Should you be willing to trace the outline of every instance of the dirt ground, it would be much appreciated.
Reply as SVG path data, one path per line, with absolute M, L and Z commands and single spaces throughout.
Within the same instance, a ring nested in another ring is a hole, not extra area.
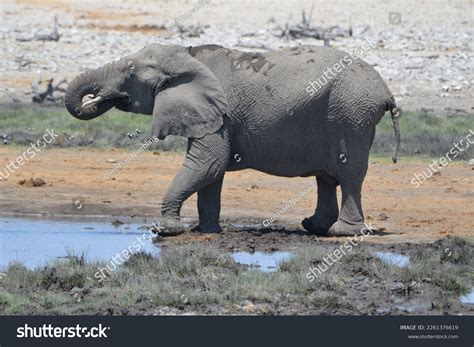
M 148 225 L 159 218 L 160 203 L 166 189 L 181 165 L 183 155 L 163 152 L 146 152 L 120 170 L 110 179 L 105 179 L 104 174 L 130 155 L 131 151 L 119 149 L 102 150 L 84 149 L 44 149 L 0 183 L 0 210 L 2 215 L 19 216 L 41 216 L 50 218 L 101 219 Z M 372 243 L 419 243 L 430 242 L 448 236 L 457 236 L 470 239 L 474 238 L 472 219 L 474 208 L 474 168 L 466 163 L 452 162 L 417 189 L 410 182 L 416 173 L 425 171 L 432 159 L 403 159 L 396 165 L 383 158 L 371 160 L 363 191 L 363 202 L 367 221 L 378 231 L 367 239 Z M 221 221 L 225 231 L 218 235 L 202 235 L 189 232 L 174 238 L 168 238 L 162 242 L 166 244 L 200 240 L 214 241 L 225 248 L 267 251 L 294 247 L 296 243 L 319 239 L 315 236 L 308 236 L 300 225 L 302 219 L 313 214 L 317 193 L 312 192 L 288 210 L 277 220 L 266 228 L 262 226 L 263 221 L 272 216 L 313 182 L 312 178 L 285 178 L 272 176 L 251 170 L 226 173 L 223 187 Z M 182 216 L 191 225 L 197 220 L 196 196 L 194 195 L 183 205 Z M 0 162 L 3 166 L 23 153 L 24 148 L 18 147 L 0 148 Z M 47 184 L 40 186 L 32 186 L 30 178 L 44 180 Z

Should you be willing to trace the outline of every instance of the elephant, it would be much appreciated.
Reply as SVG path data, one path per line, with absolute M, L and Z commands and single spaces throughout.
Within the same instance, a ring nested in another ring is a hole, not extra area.
M 161 140 L 172 134 L 188 138 L 187 150 L 182 166 L 162 199 L 159 235 L 178 235 L 187 230 L 179 216 L 183 202 L 196 192 L 199 223 L 192 230 L 197 232 L 214 233 L 222 231 L 220 224 L 221 194 L 225 172 L 249 169 L 284 177 L 315 177 L 317 188 L 317 201 L 314 214 L 301 222 L 308 233 L 323 236 L 348 236 L 360 234 L 365 227 L 361 198 L 361 190 L 368 167 L 369 154 L 373 141 L 376 127 L 386 111 L 390 111 L 396 139 L 395 153 L 392 158 L 395 163 L 400 145 L 399 115 L 393 94 L 377 71 L 361 59 L 330 47 L 302 46 L 261 53 L 244 52 L 215 45 L 189 46 L 151 44 L 137 52 L 98 68 L 84 72 L 71 81 L 65 95 L 65 107 L 75 117 L 82 120 L 90 120 L 115 107 L 119 110 L 153 116 L 151 133 Z M 337 185 L 341 190 L 342 198 L 340 210 L 337 197 Z M 327 70 L 339 63 L 339 68 L 329 76 Z

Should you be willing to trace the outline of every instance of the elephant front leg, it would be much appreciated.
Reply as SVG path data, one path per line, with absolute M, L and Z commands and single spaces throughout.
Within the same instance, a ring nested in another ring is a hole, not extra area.
M 162 218 L 160 220 L 158 234 L 162 236 L 173 236 L 178 235 L 184 232 L 185 228 L 180 219 L 180 211 L 185 200 L 195 192 L 192 176 L 196 173 L 183 166 L 172 182 L 165 195 L 162 202 L 161 209 Z
M 160 222 L 160 229 L 159 234 L 164 236 L 182 234 L 186 230 L 180 220 L 180 212 L 182 205 L 186 199 L 190 197 L 193 193 L 198 192 L 198 204 L 200 224 L 207 231 L 219 231 L 220 194 L 222 185 L 223 177 L 228 164 L 230 152 L 230 145 L 227 131 L 224 126 L 218 132 L 211 134 L 199 139 L 189 139 L 186 157 L 182 167 L 174 179 L 164 197 L 161 208 L 162 218 Z
M 198 192 L 198 197 L 197 202 L 199 217 L 199 224 L 193 228 L 193 231 L 210 233 L 221 232 L 222 230 L 219 224 L 219 220 L 221 205 L 221 193 L 223 181 L 223 176 L 221 179 L 208 185 L 199 191 Z

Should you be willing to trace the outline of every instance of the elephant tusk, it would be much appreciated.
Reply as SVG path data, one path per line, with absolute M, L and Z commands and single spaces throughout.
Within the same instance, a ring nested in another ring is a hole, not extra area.
M 92 106 L 98 103 L 102 100 L 102 97 L 100 96 L 98 96 L 90 100 L 86 101 L 82 103 L 82 108 L 87 108 Z M 89 97 L 95 97 L 91 94 L 85 96 Z

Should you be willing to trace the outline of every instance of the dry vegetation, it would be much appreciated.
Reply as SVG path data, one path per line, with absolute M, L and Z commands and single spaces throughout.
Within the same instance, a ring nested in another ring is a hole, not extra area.
M 266 273 L 237 264 L 226 254 L 209 245 L 196 243 L 164 251 L 158 260 L 144 253 L 135 254 L 117 271 L 100 283 L 93 277 L 98 267 L 106 264 L 90 263 L 82 256 L 70 256 L 68 260 L 57 262 L 36 270 L 29 270 L 19 264 L 11 264 L 0 284 L 0 314 L 113 314 L 117 315 L 154 314 L 237 314 L 403 314 L 416 312 L 425 314 L 460 313 L 472 314 L 472 308 L 460 305 L 457 299 L 459 295 L 467 292 L 474 282 L 472 270 L 474 264 L 473 245 L 459 238 L 449 238 L 420 248 L 415 245 L 402 247 L 403 252 L 411 256 L 411 267 L 400 268 L 384 263 L 372 255 L 373 249 L 370 245 L 362 245 L 343 258 L 311 284 L 306 277 L 309 267 L 318 263 L 340 244 L 313 244 L 299 249 L 291 260 L 281 263 L 279 272 Z M 446 255 L 445 248 L 451 249 L 451 255 Z

